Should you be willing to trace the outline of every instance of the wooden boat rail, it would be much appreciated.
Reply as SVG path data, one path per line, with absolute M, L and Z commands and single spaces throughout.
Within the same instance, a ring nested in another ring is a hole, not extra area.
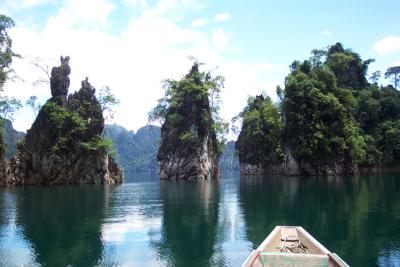
M 320 267 L 324 266 L 329 267 L 349 267 L 337 254 L 332 253 L 301 227 L 289 226 L 277 226 L 260 245 L 257 249 L 252 252 L 243 264 L 242 267 L 250 267 L 297 266 L 316 266 Z M 297 249 L 298 245 L 301 249 Z

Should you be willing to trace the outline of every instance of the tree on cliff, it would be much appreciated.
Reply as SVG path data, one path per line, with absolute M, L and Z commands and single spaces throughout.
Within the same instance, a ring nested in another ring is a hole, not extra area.
M 212 77 L 211 73 L 199 72 L 198 68 L 200 64 L 195 62 L 190 73 L 181 80 L 164 80 L 163 85 L 165 92 L 165 96 L 158 100 L 158 104 L 149 112 L 148 122 L 157 122 L 163 125 L 167 119 L 174 125 L 179 126 L 183 125 L 185 112 L 191 111 L 189 109 L 185 110 L 184 109 L 194 105 L 196 101 L 201 100 L 203 105 L 210 110 L 198 110 L 199 114 L 198 119 L 205 125 L 211 125 L 212 131 L 218 136 L 218 153 L 222 154 L 225 143 L 224 137 L 228 130 L 229 125 L 219 115 L 220 106 L 221 102 L 220 97 L 220 93 L 224 83 L 224 78 L 221 76 Z M 181 133 L 179 140 L 183 142 L 189 142 L 196 137 L 189 131 Z
M 320 53 L 313 53 L 310 61 L 296 62 L 292 65 L 290 74 L 286 79 L 285 86 L 284 115 L 286 119 L 286 134 L 284 142 L 292 146 L 297 157 L 307 162 L 318 164 L 328 161 L 333 162 L 339 159 L 357 163 L 361 166 L 400 165 L 400 92 L 392 86 L 379 87 L 376 83 L 379 77 L 379 72 L 375 72 L 372 79 L 373 84 L 368 83 L 366 78 L 368 67 L 374 60 L 370 59 L 362 60 L 360 55 L 349 49 L 344 49 L 340 43 L 336 43 Z M 400 67 L 395 66 L 386 71 L 385 78 L 393 78 L 393 83 L 395 87 L 400 75 Z
M 236 147 L 239 153 L 239 158 L 241 163 L 256 165 L 260 165 L 266 167 L 273 164 L 280 163 L 283 161 L 284 154 L 281 142 L 283 126 L 282 118 L 276 105 L 272 103 L 271 99 L 267 96 L 260 95 L 255 97 L 249 97 L 248 104 L 238 116 L 242 119 L 242 128 L 236 143 Z
M 28 100 L 24 103 L 33 111 L 35 117 L 37 116 L 41 108 L 41 104 L 38 101 L 38 100 L 37 96 L 33 95 L 34 96 L 30 96 Z
M 286 120 L 285 129 L 285 141 L 292 151 L 295 157 L 300 163 L 304 163 L 315 167 L 323 165 L 340 164 L 348 163 L 353 164 L 364 158 L 365 154 L 364 148 L 365 144 L 364 139 L 358 126 L 351 113 L 351 111 L 356 104 L 355 100 L 350 91 L 338 88 L 337 83 L 337 77 L 327 65 L 314 66 L 307 60 L 301 63 L 299 62 L 294 62 L 291 67 L 291 73 L 286 77 L 285 86 L 285 96 L 283 105 L 284 115 Z M 342 85 L 347 84 L 349 87 L 355 81 L 342 78 Z M 357 86 L 360 81 L 357 77 Z
M 0 14 L 0 88 L 2 88 L 5 82 L 9 76 L 11 70 L 9 68 L 12 62 L 12 59 L 15 55 L 12 49 L 12 41 L 7 31 L 15 25 L 12 19 L 4 15 Z
M 337 86 L 340 88 L 345 88 L 360 89 L 365 88 L 368 84 L 366 77 L 368 67 L 370 63 L 375 61 L 372 59 L 368 59 L 364 61 L 361 59 L 360 55 L 354 52 L 350 49 L 344 49 L 341 43 L 336 43 L 328 48 L 326 52 L 326 61 L 323 63 L 335 74 Z
M 5 149 L 5 145 L 3 143 L 3 136 L 4 118 L 12 119 L 13 113 L 21 107 L 21 103 L 19 101 L 12 97 L 7 96 L 4 91 L 4 85 L 9 76 L 12 71 L 10 67 L 13 57 L 18 56 L 12 50 L 12 41 L 7 31 L 15 25 L 12 19 L 4 15 L 0 14 L 0 159 L 4 156 Z
M 385 73 L 385 79 L 392 78 L 392 79 L 395 89 L 397 89 L 397 86 L 400 81 L 400 66 L 395 66 L 388 68 L 386 72 Z
M 114 112 L 115 114 L 114 107 L 118 105 L 119 105 L 120 101 L 112 92 L 111 88 L 108 86 L 104 86 L 104 87 L 100 89 L 98 96 L 98 100 L 102 108 L 103 113 L 103 117 L 104 115 L 106 121 L 112 121 L 114 118 Z
M 221 137 L 223 132 L 227 129 L 227 125 L 222 122 L 218 116 L 218 101 L 215 101 L 223 85 L 223 78 L 219 76 L 214 77 L 209 73 L 199 72 L 199 64 L 195 62 L 189 73 L 180 80 L 164 80 L 165 96 L 158 101 L 158 105 L 149 113 L 149 122 L 159 121 L 162 122 L 161 139 L 161 144 L 158 153 L 158 159 L 160 162 L 160 175 L 161 179 L 206 179 L 218 177 L 219 175 L 218 159 L 222 152 L 222 139 L 217 140 L 217 134 Z

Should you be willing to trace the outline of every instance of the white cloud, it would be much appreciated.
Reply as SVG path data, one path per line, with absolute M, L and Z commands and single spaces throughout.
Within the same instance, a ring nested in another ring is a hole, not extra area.
M 209 33 L 203 32 L 189 26 L 183 26 L 170 16 L 170 10 L 182 9 L 178 0 L 161 0 L 159 5 L 145 8 L 139 16 L 132 18 L 120 34 L 112 34 L 101 30 L 107 26 L 108 15 L 115 7 L 105 0 L 96 1 L 101 7 L 99 13 L 81 19 L 77 14 L 83 14 L 87 4 L 80 5 L 77 0 L 70 0 L 58 13 L 49 19 L 43 29 L 35 30 L 21 26 L 11 31 L 15 51 L 25 56 L 44 58 L 52 65 L 62 55 L 70 55 L 71 79 L 70 93 L 80 88 L 80 83 L 87 75 L 92 85 L 99 89 L 105 85 L 109 85 L 121 103 L 116 109 L 115 122 L 129 129 L 136 130 L 147 123 L 147 113 L 164 93 L 160 82 L 167 78 L 178 79 L 188 71 L 191 63 L 187 56 L 194 56 L 201 62 L 205 62 L 204 70 L 214 69 L 218 65 L 217 73 L 226 76 L 226 86 L 222 95 L 224 103 L 222 111 L 222 115 L 229 120 L 244 107 L 248 95 L 260 93 L 262 89 L 271 89 L 271 96 L 275 90 L 276 81 L 268 73 L 278 73 L 282 66 L 263 63 L 226 63 L 223 55 L 232 50 L 230 36 L 224 29 L 218 28 Z M 25 101 L 30 95 L 37 95 L 43 102 L 50 97 L 50 90 L 47 84 L 34 89 L 31 83 L 44 75 L 30 64 L 29 57 L 25 60 L 15 60 L 13 66 L 18 74 L 25 79 L 25 83 L 19 82 L 6 84 L 7 92 Z M 16 116 L 15 127 L 20 130 L 28 129 L 33 120 L 33 113 L 25 109 Z M 101 23 L 105 24 L 100 27 L 90 27 Z
M 227 33 L 222 28 L 218 28 L 218 29 L 213 30 L 212 35 L 212 42 L 214 47 L 219 50 L 223 50 L 224 49 L 228 46 L 229 42 L 229 37 Z
M 225 13 L 221 13 L 217 14 L 214 18 L 214 21 L 219 22 L 225 21 L 230 19 L 230 14 L 226 12 Z
M 278 79 L 275 77 L 284 77 L 287 71 L 286 65 L 265 63 L 260 62 L 250 63 L 231 62 L 223 65 L 218 70 L 220 75 L 225 76 L 225 87 L 222 91 L 221 96 L 223 103 L 221 107 L 221 114 L 226 120 L 230 121 L 233 116 L 235 116 L 241 112 L 246 105 L 248 96 L 253 96 L 261 94 L 264 90 L 275 101 L 277 100 L 276 89 L 277 84 L 282 86 L 283 80 Z M 231 133 L 228 137 L 228 139 L 235 139 L 235 135 Z
M 197 20 L 193 20 L 191 24 L 191 27 L 196 28 L 202 27 L 208 24 L 209 24 L 209 20 L 207 19 L 195 19 Z
M 400 50 L 400 36 L 391 36 L 382 39 L 375 43 L 374 46 L 375 51 L 382 55 L 387 55 L 391 54 L 395 52 L 399 52 Z
M 325 30 L 321 32 L 321 35 L 326 37 L 330 37 L 332 35 L 331 31 L 327 30 Z
M 54 4 L 54 0 L 23 0 L 19 1 L 4 1 L 4 2 L 0 4 L 0 10 L 3 10 L 2 14 L 9 14 L 13 12 L 21 10 L 26 10 L 35 7 L 43 5 L 52 4 Z
M 68 0 L 66 4 L 60 10 L 58 14 L 50 18 L 47 23 L 46 27 L 53 31 L 73 30 L 73 27 L 80 29 L 84 28 L 99 29 L 106 27 L 107 23 L 108 16 L 111 11 L 115 9 L 115 6 L 106 0 L 87 0 L 83 1 L 79 0 Z
M 388 67 L 395 66 L 400 66 L 400 60 L 399 60 L 392 62 L 392 64 Z
M 143 8 L 148 7 L 148 1 L 146 0 L 124 0 L 125 3 L 129 5 L 133 8 Z

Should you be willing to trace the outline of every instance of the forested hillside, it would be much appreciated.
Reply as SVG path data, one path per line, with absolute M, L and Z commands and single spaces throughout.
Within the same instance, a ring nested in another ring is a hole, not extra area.
M 143 171 L 158 172 L 159 165 L 156 159 L 156 157 L 159 145 L 160 135 L 160 127 L 147 125 L 139 129 L 136 134 L 132 131 L 129 131 L 123 127 L 115 124 L 111 125 L 106 125 L 105 135 L 111 139 L 116 153 L 116 160 L 123 168 L 125 172 L 141 172 Z
M 6 156 L 9 160 L 10 159 L 14 156 L 16 151 L 18 142 L 20 142 L 25 135 L 25 133 L 17 131 L 14 129 L 11 121 L 6 119 L 5 121 L 4 119 L 4 132 L 5 132 L 4 136 L 4 140 L 7 147 L 6 148 Z

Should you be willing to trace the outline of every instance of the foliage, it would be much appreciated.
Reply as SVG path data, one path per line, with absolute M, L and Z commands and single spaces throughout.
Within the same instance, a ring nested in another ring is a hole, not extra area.
M 101 150 L 106 151 L 110 153 L 115 155 L 115 151 L 113 148 L 112 144 L 112 140 L 110 138 L 99 136 L 101 135 L 96 135 L 96 136 L 92 138 L 86 142 L 80 142 L 81 147 L 85 149 L 86 150 L 91 150 L 96 151 Z
M 12 62 L 12 59 L 15 55 L 12 49 L 12 41 L 7 31 L 15 25 L 12 19 L 4 15 L 0 14 L 0 87 L 1 89 L 6 81 L 11 70 L 9 68 Z
M 357 54 L 343 48 L 339 43 L 328 49 L 326 61 L 316 64 L 312 64 L 307 60 L 302 63 L 296 62 L 292 64 L 292 71 L 285 80 L 285 96 L 283 109 L 286 120 L 285 131 L 285 141 L 291 148 L 296 158 L 301 162 L 306 162 L 312 166 L 337 162 L 358 162 L 365 159 L 365 142 L 360 129 L 352 114 L 357 104 L 350 88 L 358 89 L 366 83 L 364 75 L 366 71 L 365 67 L 370 63 L 363 63 Z
M 368 83 L 366 76 L 369 64 L 375 60 L 370 59 L 363 61 L 360 57 L 360 55 L 354 52 L 350 49 L 344 49 L 341 43 L 337 43 L 334 45 L 330 46 L 326 52 L 326 60 L 324 63 L 335 75 L 337 82 L 337 86 L 341 88 L 348 88 L 357 89 L 364 88 Z
M 12 120 L 14 113 L 18 111 L 22 106 L 21 102 L 18 100 L 12 97 L 10 97 L 2 93 L 0 89 L 0 117 Z
M 35 116 L 36 117 L 39 112 L 41 108 L 41 104 L 37 102 L 37 97 L 35 96 L 30 96 L 28 100 L 24 103 L 31 108 Z
M 392 79 L 395 89 L 397 89 L 397 86 L 400 81 L 400 66 L 395 66 L 388 68 L 386 72 L 385 73 L 385 79 L 392 78 Z
M 91 137 L 88 132 L 90 127 L 89 123 L 79 112 L 83 110 L 73 111 L 69 110 L 53 102 L 49 101 L 43 106 L 43 111 L 48 114 L 48 116 L 51 122 L 50 125 L 59 133 L 52 148 L 53 152 L 62 151 L 67 151 L 75 147 L 75 148 L 80 147 L 87 151 L 98 150 L 103 150 L 113 154 L 114 152 L 111 139 L 102 136 L 98 134 Z
M 399 142 L 400 124 L 400 92 L 389 86 L 380 88 L 375 85 L 372 85 L 360 91 L 357 96 L 358 104 L 355 114 L 356 119 L 358 120 L 363 131 L 366 135 L 365 138 L 368 142 L 367 147 L 367 160 L 362 163 L 369 166 L 378 165 L 396 165 L 400 163 L 400 155 L 399 151 L 400 146 Z
M 242 129 L 236 143 L 236 147 L 239 153 L 240 162 L 245 163 L 267 166 L 271 164 L 282 162 L 284 154 L 281 142 L 282 136 L 283 124 L 281 116 L 276 105 L 274 105 L 269 97 L 260 96 L 254 97 L 249 97 L 248 104 L 238 116 L 242 121 Z
M 228 124 L 218 116 L 221 101 L 219 95 L 224 82 L 224 78 L 220 76 L 212 77 L 210 72 L 207 73 L 198 71 L 199 63 L 195 62 L 190 72 L 180 80 L 165 80 L 163 83 L 165 93 L 164 97 L 158 100 L 158 104 L 149 113 L 149 122 L 158 122 L 172 130 L 169 136 L 169 142 L 160 148 L 160 151 L 173 151 L 177 145 L 186 147 L 188 151 L 194 148 L 198 138 L 210 133 L 218 138 L 218 143 L 215 148 L 218 153 L 223 149 L 223 145 L 225 141 L 224 136 L 228 130 Z
M 68 110 L 61 106 L 56 103 L 48 101 L 43 107 L 46 113 L 49 114 L 49 117 L 52 122 L 52 125 L 58 129 L 63 129 L 61 128 L 72 126 L 71 129 L 76 132 L 82 132 L 87 129 L 87 125 L 86 121 L 82 118 L 78 112 Z
M 381 71 L 378 70 L 378 71 L 373 72 L 370 77 L 369 79 L 370 79 L 372 83 L 377 84 L 377 83 L 381 76 Z
M 362 166 L 395 165 L 400 164 L 400 93 L 395 89 L 400 71 L 400 67 L 389 68 L 385 74 L 385 78 L 393 77 L 394 86 L 378 87 L 377 82 L 380 76 L 380 71 L 375 71 L 371 78 L 372 84 L 368 83 L 366 76 L 369 64 L 374 61 L 370 59 L 363 61 L 358 54 L 349 49 L 345 49 L 338 43 L 325 50 L 314 50 L 310 59 L 303 62 L 296 61 L 290 66 L 291 72 L 287 77 L 285 83 L 285 90 L 279 89 L 280 98 L 283 103 L 282 109 L 285 119 L 285 134 L 282 141 L 291 147 L 296 158 L 311 165 L 328 164 L 332 162 L 358 163 Z
M 12 126 L 12 122 L 10 120 L 4 119 L 0 119 L 0 129 L 4 128 L 1 130 L 4 138 L 4 143 L 2 146 L 5 148 L 7 148 L 5 157 L 6 156 L 9 160 L 10 159 L 15 155 L 17 148 L 18 143 L 22 142 L 24 138 L 25 134 L 25 133 L 14 130 Z
M 12 50 L 12 41 L 7 31 L 15 25 L 12 19 L 4 15 L 0 14 L 0 117 L 4 118 L 11 119 L 15 112 L 21 107 L 21 103 L 16 99 L 12 97 L 7 96 L 4 91 L 3 87 L 6 81 L 9 77 L 9 74 L 13 71 L 10 67 L 13 57 L 18 56 Z
M 101 89 L 99 93 L 98 100 L 102 108 L 102 111 L 105 117 L 106 121 L 110 121 L 113 120 L 114 116 L 114 108 L 115 106 L 120 104 L 120 100 L 116 98 L 114 94 L 112 92 L 110 86 L 106 86 Z
M 76 111 L 71 111 L 53 102 L 49 101 L 43 106 L 43 112 L 47 113 L 50 120 L 50 125 L 59 133 L 52 148 L 53 151 L 57 151 L 68 150 L 76 146 L 75 140 L 85 140 L 86 132 L 88 128 L 88 122 Z

